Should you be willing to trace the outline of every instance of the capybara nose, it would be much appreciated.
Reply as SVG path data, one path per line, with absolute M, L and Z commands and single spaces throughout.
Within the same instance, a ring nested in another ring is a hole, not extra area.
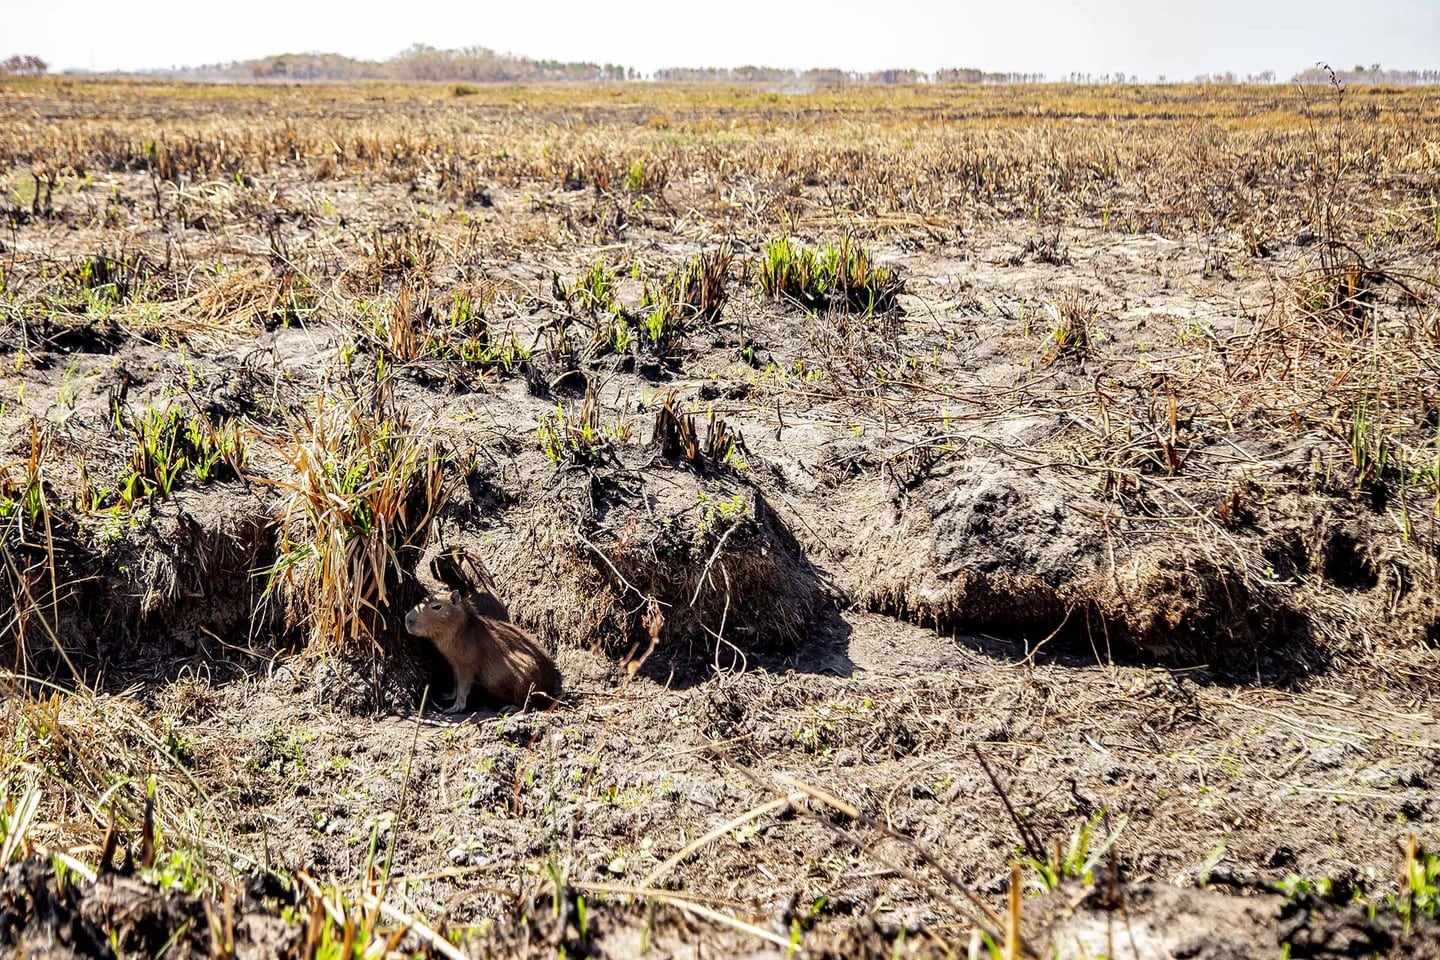
M 416 613 L 412 610 L 405 615 L 404 622 L 407 631 L 412 630 L 416 620 Z

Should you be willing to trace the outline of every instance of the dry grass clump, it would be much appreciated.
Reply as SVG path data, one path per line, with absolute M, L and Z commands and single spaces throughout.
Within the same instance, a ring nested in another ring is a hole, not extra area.
M 0 274 L 0 345 L 22 350 L 52 349 L 109 352 L 119 346 L 125 333 L 198 344 L 227 343 L 283 323 L 301 322 L 313 316 L 322 298 L 312 278 L 293 269 L 246 265 L 231 270 L 219 265 L 187 269 L 161 262 L 146 252 L 119 247 L 64 259 L 57 265 L 44 258 L 14 258 Z M 17 335 L 8 345 L 7 326 Z
M 178 873 L 171 876 L 193 891 L 210 879 L 207 845 L 223 838 L 226 827 L 214 800 L 200 781 L 196 742 L 176 732 L 170 723 L 140 712 L 133 697 L 53 693 L 23 676 L 7 673 L 0 681 L 6 697 L 0 709 L 0 736 L 7 745 L 0 771 L 0 795 L 6 807 L 7 844 L 23 840 L 25 847 L 61 852 L 94 864 L 109 829 L 138 840 L 147 826 L 153 833 L 146 846 L 160 842 L 165 857 L 150 862 Z M 209 766 L 203 773 L 209 782 L 220 782 L 226 772 Z M 16 811 L 25 812 L 28 829 L 17 829 Z M 210 765 L 221 758 L 206 757 Z
M 323 298 L 311 277 L 291 269 L 276 270 L 258 266 L 248 266 L 231 271 L 187 277 L 173 298 L 156 301 L 132 302 L 112 313 L 112 319 L 124 329 L 146 333 L 161 332 L 198 343 L 225 342 L 283 324 L 302 323 L 314 316 Z
M 1047 304 L 1046 308 L 1052 319 L 1045 341 L 1041 356 L 1042 365 L 1049 366 L 1062 358 L 1084 359 L 1091 351 L 1099 316 L 1098 308 L 1092 299 L 1081 291 L 1070 291 L 1052 304 Z
M 699 254 L 691 259 L 683 269 L 673 272 L 655 285 L 646 282 L 642 302 L 642 341 L 659 359 L 673 364 L 678 362 L 686 334 L 697 324 L 714 322 L 719 316 L 727 298 L 726 289 L 732 254 L 727 246 Z
M 684 462 L 699 470 L 716 469 L 725 466 L 738 466 L 743 464 L 744 440 L 737 431 L 733 430 L 723 417 L 718 417 L 712 409 L 708 415 L 708 428 L 704 444 L 700 441 L 693 413 L 686 412 L 678 399 L 675 391 L 671 390 L 662 397 L 656 409 L 650 444 L 660 447 L 661 457 L 672 462 Z
M 29 669 L 32 643 L 44 637 L 47 643 L 55 640 L 55 621 L 54 567 L 45 548 L 48 531 L 48 506 L 38 469 L 39 456 L 34 456 L 17 471 L 12 466 L 0 474 L 0 597 L 8 611 L 0 622 L 0 643 L 14 646 L 14 670 Z
M 409 227 L 393 232 L 375 230 L 370 237 L 368 255 L 364 263 L 368 279 L 377 287 L 387 280 L 413 275 L 422 277 L 432 275 L 441 255 L 440 243 L 433 233 L 421 227 Z
M 385 618 L 392 613 L 392 600 L 404 574 L 400 550 L 422 541 L 445 493 L 445 456 L 394 402 L 387 385 L 382 383 L 369 395 L 342 402 L 320 395 L 311 411 L 292 418 L 287 435 L 269 441 L 288 461 L 294 477 L 278 484 L 284 495 L 279 512 L 278 558 L 270 572 L 266 595 L 282 597 L 288 624 L 307 628 L 313 653 L 372 661 L 384 654 Z

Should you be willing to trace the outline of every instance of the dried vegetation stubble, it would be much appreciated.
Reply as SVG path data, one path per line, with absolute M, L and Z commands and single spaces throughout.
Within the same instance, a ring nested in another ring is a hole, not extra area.
M 1366 950 L 1417 956 L 1435 901 L 1433 653 L 1440 640 L 1440 114 L 1432 91 L 1200 87 L 871 88 L 792 95 L 747 88 L 640 85 L 526 88 L 218 86 L 24 79 L 0 86 L 0 645 L 9 668 L 3 759 L 3 942 L 36 950 L 49 929 L 81 954 L 368 956 L 387 948 L 500 956 L 679 954 L 687 942 L 834 956 L 948 953 L 1014 938 L 1092 952 L 1119 899 L 1174 930 L 1236 928 L 1232 910 L 1144 882 L 1220 876 L 1274 897 L 1247 904 L 1260 940 L 1224 949 L 1344 955 L 1335 928 Z M 431 730 L 363 712 L 413 707 L 449 682 L 431 650 L 410 642 L 399 619 L 444 570 L 433 562 L 455 545 L 493 573 L 501 610 L 559 654 L 570 710 Z M 1374 919 L 1324 906 L 1318 877 L 1377 906 Z M 1013 859 L 1069 919 L 1020 902 Z M 1096 847 L 1137 884 L 1102 892 Z M 1333 835 L 1315 826 L 1318 796 L 1342 823 Z

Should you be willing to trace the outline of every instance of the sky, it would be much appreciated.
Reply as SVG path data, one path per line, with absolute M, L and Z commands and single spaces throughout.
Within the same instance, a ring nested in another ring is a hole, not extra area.
M 677 0 L 569 0 L 492 3 L 485 0 L 409 0 L 374 4 L 368 0 L 256 0 L 224 5 L 182 0 L 58 0 L 15 2 L 0 22 L 0 58 L 16 52 L 39 55 L 55 69 L 132 70 L 226 62 L 286 52 L 330 52 L 381 60 L 416 42 L 444 48 L 474 45 L 540 58 L 621 63 L 647 72 L 665 66 L 838 67 L 849 70 L 960 67 L 1066 76 L 1072 72 L 1186 79 L 1202 73 L 1276 71 L 1282 79 L 1322 61 L 1346 70 L 1359 64 L 1412 69 L 1440 68 L 1440 0 L 904 0 L 716 0 L 696 5 Z

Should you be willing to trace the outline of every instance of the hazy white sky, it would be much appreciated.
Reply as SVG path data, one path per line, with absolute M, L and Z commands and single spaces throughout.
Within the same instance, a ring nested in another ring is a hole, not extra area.
M 647 71 L 663 66 L 760 64 L 787 67 L 833 66 L 863 70 L 905 66 L 928 70 L 951 65 L 1062 76 L 1072 71 L 1186 78 L 1204 72 L 1276 70 L 1283 78 L 1323 60 L 1338 68 L 1373 63 L 1402 68 L 1440 68 L 1440 0 L 961 0 L 716 0 L 694 5 L 677 0 L 569 0 L 492 3 L 481 0 L 413 0 L 384 2 L 319 0 L 250 0 L 235 5 L 178 0 L 6 0 L 0 23 L 0 58 L 13 52 L 38 54 L 58 69 L 136 69 L 228 61 L 284 52 L 327 51 L 380 60 L 417 41 L 442 48 L 475 45 L 537 57 L 621 63 Z

